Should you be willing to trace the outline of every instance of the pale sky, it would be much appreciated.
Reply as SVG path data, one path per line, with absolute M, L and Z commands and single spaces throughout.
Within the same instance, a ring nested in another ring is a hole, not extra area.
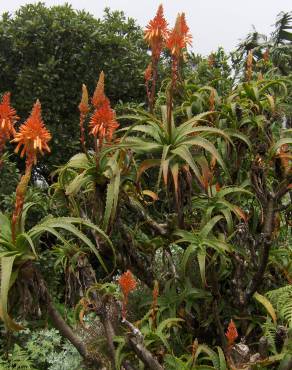
M 67 2 L 71 4 L 76 9 L 84 9 L 96 17 L 101 17 L 105 7 L 109 7 L 113 10 L 123 10 L 127 16 L 135 18 L 143 28 L 155 14 L 159 4 L 163 4 L 166 17 L 171 27 L 172 27 L 178 12 L 185 12 L 187 21 L 193 36 L 193 48 L 195 52 L 205 55 L 207 55 L 212 51 L 216 50 L 218 46 L 222 46 L 228 51 L 232 50 L 237 44 L 240 38 L 244 38 L 247 33 L 252 29 L 253 24 L 260 33 L 269 34 L 272 30 L 272 24 L 275 22 L 276 16 L 280 11 L 292 11 L 292 0 L 169 0 L 165 1 L 151 0 L 68 0 Z M 0 0 L 0 11 L 1 15 L 5 11 L 14 12 L 19 6 L 29 3 L 38 2 L 33 0 Z M 44 0 L 47 6 L 64 4 L 67 1 L 57 0 Z

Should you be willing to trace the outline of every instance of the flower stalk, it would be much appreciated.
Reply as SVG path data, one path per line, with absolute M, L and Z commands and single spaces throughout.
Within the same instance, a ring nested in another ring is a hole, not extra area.
M 226 332 L 225 335 L 227 339 L 228 343 L 228 347 L 231 347 L 234 343 L 237 338 L 238 338 L 238 333 L 235 324 L 232 319 L 231 319 Z
M 94 135 L 96 157 L 98 158 L 98 155 L 102 147 L 105 138 L 108 142 L 112 141 L 115 130 L 120 126 L 116 120 L 116 116 L 115 112 L 111 107 L 109 99 L 106 96 L 104 92 L 104 74 L 105 73 L 101 72 L 99 78 L 92 100 L 92 103 L 95 109 L 91 117 L 89 124 L 90 130 L 90 134 Z M 97 163 L 98 166 L 98 159 Z
M 14 243 L 16 239 L 17 224 L 23 208 L 25 196 L 31 175 L 33 165 L 37 164 L 37 157 L 38 153 L 43 155 L 45 151 L 50 153 L 50 149 L 48 143 L 51 139 L 51 135 L 45 126 L 41 116 L 41 105 L 38 99 L 33 107 L 31 114 L 25 123 L 21 125 L 19 131 L 14 136 L 13 142 L 18 144 L 14 152 L 17 153 L 21 150 L 20 157 L 26 156 L 26 162 L 25 173 L 21 178 L 16 190 L 16 197 L 15 206 L 12 217 L 12 239 Z
M 146 27 L 146 29 L 144 32 L 144 38 L 151 50 L 152 54 L 151 58 L 151 62 L 148 66 L 145 72 L 145 81 L 147 94 L 149 105 L 149 109 L 152 114 L 154 109 L 156 87 L 158 75 L 158 64 L 162 50 L 165 44 L 168 34 L 167 23 L 164 17 L 163 8 L 161 4 L 157 11 L 156 16 L 152 19 Z M 151 89 L 149 89 L 149 82 L 151 79 Z
M 157 279 L 156 281 L 155 279 L 154 286 L 152 294 L 152 298 L 153 297 L 151 310 L 152 324 L 153 328 L 156 328 L 157 324 L 157 317 L 158 303 L 159 289 L 159 285 Z
M 246 78 L 248 82 L 250 82 L 252 77 L 252 72 L 253 56 L 253 52 L 250 50 L 248 53 L 246 64 Z
M 183 55 L 183 52 L 187 46 L 187 45 L 191 45 L 192 36 L 189 32 L 189 28 L 186 22 L 185 15 L 184 13 L 179 13 L 177 17 L 176 22 L 174 27 L 169 34 L 168 38 L 166 42 L 166 46 L 169 50 L 171 54 L 172 58 L 172 72 L 171 81 L 168 93 L 168 107 L 167 118 L 169 138 L 172 134 L 172 119 L 173 101 L 173 97 L 179 76 L 179 65 Z
M 118 281 L 120 286 L 123 293 L 122 312 L 122 319 L 126 319 L 127 313 L 128 297 L 130 292 L 136 289 L 137 283 L 131 271 L 127 270 L 126 272 L 122 274 Z
M 85 130 L 84 125 L 86 117 L 89 111 L 88 97 L 88 93 L 87 88 L 85 84 L 83 84 L 82 87 L 82 94 L 81 101 L 78 107 L 80 112 L 80 141 L 82 149 L 84 153 L 87 153 L 86 147 L 85 134 Z

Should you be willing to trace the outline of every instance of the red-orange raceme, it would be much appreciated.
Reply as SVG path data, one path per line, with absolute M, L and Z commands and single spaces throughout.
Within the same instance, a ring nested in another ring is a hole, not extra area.
M 253 53 L 251 49 L 248 53 L 247 57 L 246 66 L 246 75 L 247 81 L 250 81 L 252 77 L 253 61 Z
M 163 7 L 164 6 L 160 5 L 157 11 L 156 15 L 149 23 L 146 27 L 146 29 L 144 32 L 144 39 L 149 45 L 152 51 L 152 55 L 156 58 L 159 59 L 160 54 L 164 45 L 168 35 L 167 22 L 164 17 L 163 11 Z
M 92 103 L 96 110 L 97 109 L 103 104 L 103 103 L 106 98 L 104 91 L 104 74 L 103 70 L 100 74 L 98 82 L 92 98 Z
M 104 74 L 105 73 L 101 72 L 99 78 L 92 100 L 95 110 L 91 117 L 89 124 L 90 129 L 90 134 L 94 135 L 94 136 L 99 138 L 100 142 L 105 138 L 109 141 L 111 141 L 115 130 L 120 126 L 116 120 L 116 116 L 115 111 L 111 108 L 109 100 L 104 93 Z
M 228 326 L 227 332 L 225 334 L 226 337 L 228 341 L 229 346 L 230 345 L 232 345 L 238 337 L 238 333 L 235 325 L 232 319 L 231 320 Z
M 184 13 L 180 13 L 177 17 L 175 26 L 170 33 L 166 43 L 167 48 L 170 50 L 171 54 L 177 58 L 181 57 L 182 50 L 186 48 L 188 46 L 186 45 L 191 45 L 192 40 L 192 36 L 189 32 L 189 28 L 186 22 Z
M 120 286 L 123 293 L 122 318 L 126 319 L 127 314 L 127 310 L 128 296 L 130 292 L 136 289 L 137 283 L 131 271 L 127 270 L 126 272 L 122 274 L 118 281 Z
M 10 93 L 8 92 L 3 95 L 2 100 L 0 104 L 0 152 L 2 151 L 6 141 L 11 139 L 15 134 L 16 133 L 14 127 L 14 125 L 19 118 L 16 114 L 16 110 L 12 108 L 10 104 Z
M 15 138 L 11 141 L 17 143 L 15 151 L 17 154 L 23 145 L 21 152 L 21 157 L 26 156 L 28 161 L 33 161 L 31 162 L 36 163 L 38 153 L 44 154 L 44 151 L 51 152 L 48 143 L 51 138 L 51 134 L 46 128 L 42 119 L 41 114 L 41 105 L 38 99 L 33 107 L 32 111 L 29 117 L 25 123 L 21 125 L 19 131 L 15 134 Z
M 144 73 L 145 82 L 147 83 L 152 77 L 152 63 L 149 63 Z
M 82 87 L 82 95 L 80 103 L 78 107 L 80 112 L 83 116 L 86 116 L 89 110 L 88 97 L 88 93 L 87 88 L 85 84 L 83 84 Z
M 37 100 L 33 107 L 31 114 L 25 123 L 20 126 L 19 132 L 16 133 L 12 142 L 18 143 L 15 152 L 18 153 L 22 146 L 21 157 L 26 156 L 26 166 L 25 173 L 21 178 L 16 190 L 16 198 L 14 211 L 12 217 L 12 238 L 14 242 L 16 239 L 16 230 L 19 218 L 23 208 L 25 196 L 30 178 L 33 164 L 36 164 L 38 153 L 44 154 L 44 151 L 50 152 L 50 148 L 48 147 L 48 143 L 51 138 L 51 134 L 46 128 L 41 116 L 41 103 Z
M 132 291 L 136 289 L 137 283 L 131 271 L 129 270 L 128 270 L 124 273 L 123 273 L 119 279 L 119 284 L 124 295 L 124 296 L 128 296 L 128 294 Z
M 88 97 L 88 93 L 87 88 L 85 84 L 83 84 L 82 87 L 82 95 L 80 103 L 78 107 L 80 112 L 80 140 L 83 151 L 86 152 L 85 133 L 84 123 L 85 121 L 86 115 L 88 114 L 89 110 Z
M 89 125 L 91 129 L 90 133 L 101 140 L 106 136 L 107 141 L 111 141 L 113 135 L 115 131 L 119 126 L 116 120 L 116 116 L 114 110 L 110 106 L 109 98 L 105 98 L 101 106 L 97 109 L 96 109 L 91 118 Z

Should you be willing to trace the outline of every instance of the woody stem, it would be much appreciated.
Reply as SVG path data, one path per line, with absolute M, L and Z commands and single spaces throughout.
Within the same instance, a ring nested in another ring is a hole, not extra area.
M 178 61 L 176 57 L 177 56 L 173 56 L 172 63 L 172 75 L 171 84 L 169 88 L 168 96 L 167 113 L 167 123 L 169 139 L 171 139 L 172 133 L 172 118 L 173 100 L 173 96 L 176 83 L 178 76 Z

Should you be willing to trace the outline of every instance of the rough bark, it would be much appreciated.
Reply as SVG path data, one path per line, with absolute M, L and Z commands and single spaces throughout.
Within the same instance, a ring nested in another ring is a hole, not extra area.
M 263 231 L 261 238 L 260 251 L 259 266 L 252 279 L 251 282 L 246 291 L 245 300 L 246 304 L 252 296 L 256 291 L 262 282 L 264 273 L 265 273 L 266 267 L 268 263 L 269 254 L 271 243 L 271 238 L 273 230 L 273 223 L 275 207 L 275 203 L 274 199 L 272 195 L 270 195 L 266 205 L 266 209 L 264 222 Z
M 87 364 L 93 366 L 93 368 L 102 370 L 104 368 L 102 362 L 95 357 L 93 358 L 87 350 L 85 343 L 75 334 L 70 326 L 66 322 L 54 306 L 52 299 L 47 287 L 46 283 L 38 269 L 32 265 L 31 266 L 35 279 L 38 283 L 38 288 L 43 307 L 46 309 L 49 316 L 53 324 L 63 337 L 67 339 L 77 350 L 84 359 Z

